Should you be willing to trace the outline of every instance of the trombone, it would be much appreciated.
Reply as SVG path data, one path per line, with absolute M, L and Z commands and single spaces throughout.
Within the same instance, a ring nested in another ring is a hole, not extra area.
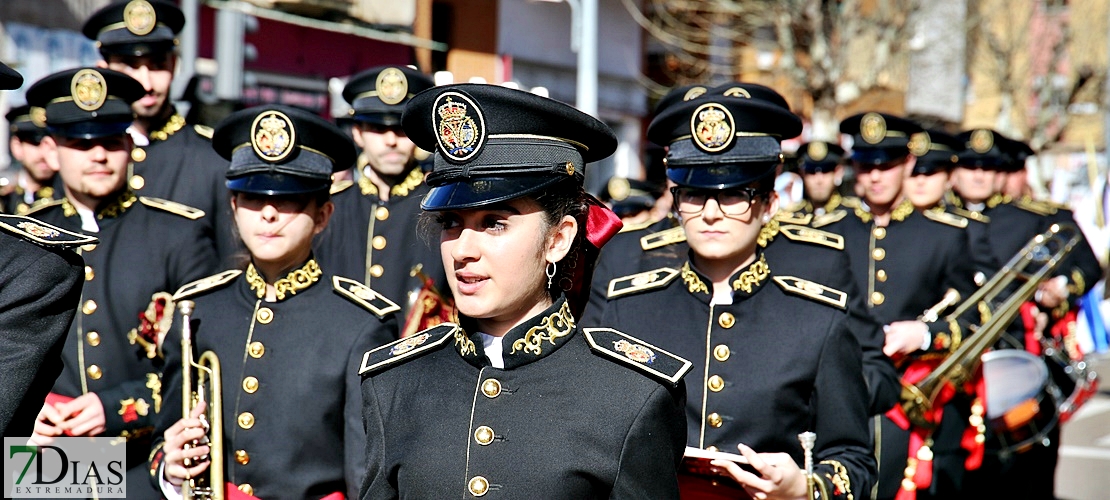
M 185 445 L 185 449 L 205 444 L 210 445 L 210 451 L 207 457 L 201 457 L 197 462 L 210 459 L 209 467 L 198 476 L 184 481 L 182 485 L 182 497 L 187 500 L 199 499 L 224 500 L 225 496 L 222 408 L 222 392 L 220 364 L 217 355 L 212 351 L 203 352 L 198 361 L 194 361 L 190 320 L 196 304 L 192 301 L 182 300 L 176 305 L 182 317 L 182 418 L 189 418 L 196 406 L 203 401 L 207 401 L 208 406 L 200 417 L 206 428 L 205 439 Z M 193 389 L 192 372 L 193 368 L 197 368 L 196 390 Z M 190 459 L 185 459 L 185 466 L 190 467 L 197 463 Z

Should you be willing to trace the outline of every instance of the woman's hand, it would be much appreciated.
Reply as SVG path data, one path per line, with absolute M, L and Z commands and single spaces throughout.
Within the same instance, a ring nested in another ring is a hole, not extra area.
M 758 476 L 742 469 L 738 464 L 727 460 L 713 460 L 711 464 L 726 470 L 745 490 L 751 496 L 757 500 L 780 499 L 808 499 L 808 489 L 805 475 L 789 455 L 785 453 L 757 453 L 743 444 L 738 444 L 738 448 L 749 463 L 761 476 Z
M 206 444 L 192 446 L 192 442 L 203 440 L 207 434 L 208 425 L 199 418 L 205 407 L 205 402 L 201 402 L 193 410 L 189 418 L 179 420 L 164 432 L 164 470 L 163 475 L 168 482 L 175 486 L 180 486 L 187 479 L 195 477 L 207 469 L 210 461 L 206 458 L 211 448 Z M 185 464 L 185 459 L 190 459 L 193 465 L 189 468 Z M 191 447 L 185 448 L 188 443 Z M 203 461 L 197 462 L 204 457 Z

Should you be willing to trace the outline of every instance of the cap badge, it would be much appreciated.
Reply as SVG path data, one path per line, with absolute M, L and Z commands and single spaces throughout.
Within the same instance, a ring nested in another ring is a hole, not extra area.
M 402 71 L 396 68 L 390 67 L 380 72 L 376 80 L 375 86 L 379 99 L 384 103 L 388 105 L 394 105 L 403 101 L 408 94 L 408 85 L 406 76 Z
M 278 162 L 285 158 L 292 150 L 295 143 L 296 133 L 292 120 L 288 116 L 278 111 L 270 110 L 260 113 L 255 119 L 251 128 L 251 144 L 257 156 L 264 160 L 271 162 Z
M 437 134 L 437 138 L 441 152 L 446 158 L 456 162 L 464 162 L 477 155 L 484 142 L 486 132 L 483 114 L 476 104 L 466 96 L 458 92 L 446 92 L 437 98 L 434 104 L 433 127 Z
M 731 143 L 734 137 L 733 118 L 727 108 L 717 103 L 707 103 L 698 107 L 691 118 L 691 131 L 695 144 L 704 151 L 712 153 L 719 152 L 727 148 Z
M 625 354 L 626 357 L 637 362 L 650 365 L 655 361 L 656 356 L 651 350 L 644 346 L 632 343 L 622 339 L 614 342 L 614 349 Z
M 30 110 L 29 114 L 31 122 L 37 127 L 41 128 L 46 126 L 46 117 L 45 108 L 36 106 L 32 106 Z
M 908 149 L 914 156 L 921 157 L 928 153 L 931 145 L 931 140 L 929 134 L 926 132 L 920 132 L 918 133 L 912 134 L 908 143 Z
M 887 130 L 887 126 L 883 117 L 877 113 L 872 112 L 864 115 L 861 120 L 860 125 L 860 134 L 864 141 L 870 144 L 877 144 L 885 138 Z
M 994 144 L 993 134 L 989 130 L 983 129 L 978 129 L 973 131 L 969 139 L 969 146 L 976 152 L 982 154 L 989 152 L 992 148 Z
M 93 111 L 98 110 L 104 103 L 108 95 L 106 79 L 97 71 L 89 69 L 84 69 L 77 72 L 73 77 L 71 81 L 71 95 L 76 105 L 81 109 L 85 111 Z
M 736 97 L 751 98 L 750 93 L 746 90 L 740 87 L 731 87 L 724 92 L 723 95 L 729 97 Z
M 701 86 L 697 86 L 688 90 L 684 95 L 682 99 L 684 101 L 688 101 L 696 98 L 706 93 L 707 89 Z
M 139 36 L 143 36 L 152 32 L 156 24 L 156 14 L 152 5 L 147 0 L 131 0 L 124 9 L 123 14 L 124 23 L 127 29 L 133 34 Z
M 631 193 L 631 187 L 627 178 L 614 176 L 607 182 L 607 188 L 611 199 L 617 201 L 622 201 L 628 198 Z
M 807 148 L 807 154 L 812 161 L 818 162 L 822 161 L 827 157 L 828 151 L 828 147 L 826 143 L 818 141 L 816 142 L 811 142 Z

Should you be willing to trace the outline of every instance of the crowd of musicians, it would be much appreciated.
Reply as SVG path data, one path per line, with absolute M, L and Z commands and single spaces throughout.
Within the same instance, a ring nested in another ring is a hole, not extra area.
M 13 157 L 23 166 L 0 208 L 0 430 L 42 446 L 66 436 L 113 436 L 126 449 L 129 498 L 193 498 L 215 488 L 243 498 L 881 498 L 1053 498 L 1060 425 L 1096 387 L 1097 376 L 1082 369 L 1086 344 L 1075 337 L 1082 297 L 1104 276 L 1100 261 L 1065 207 L 1031 199 L 1024 169 L 1030 146 L 986 128 L 954 135 L 878 110 L 848 117 L 839 124 L 844 141 L 804 143 L 795 159 L 805 198 L 791 203 L 774 186 L 786 163 L 782 143 L 802 134 L 802 122 L 776 90 L 752 83 L 676 87 L 657 104 L 646 138 L 665 149 L 666 187 L 614 178 L 600 201 L 582 189 L 587 164 L 611 156 L 618 142 L 607 125 L 567 105 L 525 92 L 486 84 L 435 85 L 426 75 L 404 66 L 380 66 L 352 76 L 342 93 L 352 110 L 338 125 L 298 108 L 270 104 L 235 112 L 213 128 L 185 122 L 168 95 L 176 66 L 175 39 L 187 20 L 173 4 L 159 0 L 112 3 L 89 17 L 83 30 L 104 57 L 97 66 L 69 69 L 27 84 L 27 105 L 10 110 Z M 999 397 L 1005 381 L 1032 379 L 1039 369 L 1049 375 L 1018 399 Z M 693 468 L 682 458 L 694 448 L 715 453 L 709 467 Z M 992 380 L 979 367 L 987 349 L 1004 355 Z M 1 65 L 3 89 L 20 88 L 22 76 Z

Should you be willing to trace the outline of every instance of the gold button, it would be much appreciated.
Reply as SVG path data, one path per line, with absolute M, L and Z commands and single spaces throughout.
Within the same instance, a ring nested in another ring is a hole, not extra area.
M 248 453 L 244 450 L 236 450 L 235 454 L 235 458 L 238 463 L 242 465 L 246 465 L 250 462 L 250 458 Z
M 731 328 L 735 323 L 735 318 L 733 314 L 727 312 L 720 314 L 718 321 L 720 326 L 726 329 Z
M 706 449 L 706 451 L 714 452 L 718 452 L 719 450 L 719 448 L 715 446 L 708 446 Z
M 491 378 L 485 380 L 482 385 L 482 390 L 483 394 L 489 398 L 495 398 L 500 395 L 502 388 L 501 383 L 496 379 Z
M 724 387 L 724 383 L 723 378 L 718 375 L 712 375 L 708 380 L 707 385 L 709 389 L 713 392 L 720 392 Z
M 138 190 L 142 189 L 145 185 L 145 180 L 142 176 L 138 175 L 133 175 L 129 180 L 128 185 L 134 190 Z
M 93 314 L 97 310 L 97 305 L 94 300 L 89 299 L 82 307 L 82 312 L 87 315 Z
M 876 279 L 881 282 L 885 282 L 887 279 L 887 273 L 883 270 L 881 269 L 876 271 Z
M 256 341 L 249 344 L 248 348 L 248 352 L 250 356 L 257 359 L 262 357 L 265 351 L 265 346 L 260 342 Z
M 274 313 L 271 309 L 266 307 L 262 307 L 257 311 L 256 316 L 257 321 L 262 324 L 268 324 L 272 321 L 274 317 Z
M 90 266 L 85 266 L 85 280 L 87 281 L 91 281 L 95 278 L 95 273 L 92 267 Z
M 468 488 L 471 494 L 477 497 L 482 496 L 487 493 L 489 486 L 488 480 L 481 476 L 476 476 L 469 481 Z
M 253 495 L 254 490 L 252 486 L 247 483 L 245 483 L 238 486 L 238 489 L 242 492 L 248 495 Z
M 886 229 L 883 227 L 876 227 L 873 231 L 873 236 L 878 240 L 885 238 L 886 233 Z
M 380 220 L 384 220 L 388 219 L 389 215 L 389 210 L 385 207 L 378 207 L 375 212 L 376 219 Z
M 99 366 L 94 364 L 87 368 L 87 372 L 88 376 L 94 380 L 99 380 L 102 376 L 102 371 Z
M 381 265 L 376 264 L 371 266 L 370 271 L 371 276 L 376 278 L 382 276 L 384 269 Z
M 259 382 L 257 378 L 252 376 L 247 376 L 243 381 L 242 386 L 244 391 L 250 394 L 252 394 L 256 392 L 259 386 Z
M 137 162 L 141 162 L 145 160 L 147 156 L 145 150 L 139 147 L 135 147 L 131 152 L 131 157 L 133 161 Z
M 873 292 L 871 296 L 871 302 L 875 305 L 881 305 L 885 300 L 885 295 L 880 292 Z
M 872 256 L 874 260 L 878 261 L 882 261 L 885 257 L 885 250 L 882 248 L 875 248 L 872 252 Z
M 97 246 L 94 242 L 89 244 L 83 245 L 80 247 L 82 251 L 86 252 L 90 252 L 94 250 Z
M 565 166 L 568 176 L 572 176 L 575 172 L 575 168 L 573 163 L 571 162 L 566 162 Z
M 238 423 L 240 427 L 244 429 L 248 429 L 252 428 L 255 423 L 255 419 L 252 413 L 248 412 L 242 412 L 238 417 Z
M 494 436 L 494 432 L 490 427 L 486 426 L 479 426 L 475 431 L 474 436 L 477 443 L 484 446 L 489 444 L 493 442 Z
M 717 360 L 723 362 L 727 360 L 730 356 L 730 350 L 728 346 L 723 344 L 720 344 L 715 347 L 713 351 L 714 357 Z
M 717 428 L 721 427 L 723 423 L 723 419 L 719 414 L 714 412 L 707 416 L 707 423 L 712 427 Z
M 377 250 L 381 250 L 385 248 L 387 242 L 385 237 L 378 235 L 380 236 L 375 236 L 372 240 L 372 244 L 373 248 Z
M 95 347 L 99 345 L 101 340 L 99 333 L 95 331 L 91 331 L 86 334 L 86 338 L 89 345 Z

